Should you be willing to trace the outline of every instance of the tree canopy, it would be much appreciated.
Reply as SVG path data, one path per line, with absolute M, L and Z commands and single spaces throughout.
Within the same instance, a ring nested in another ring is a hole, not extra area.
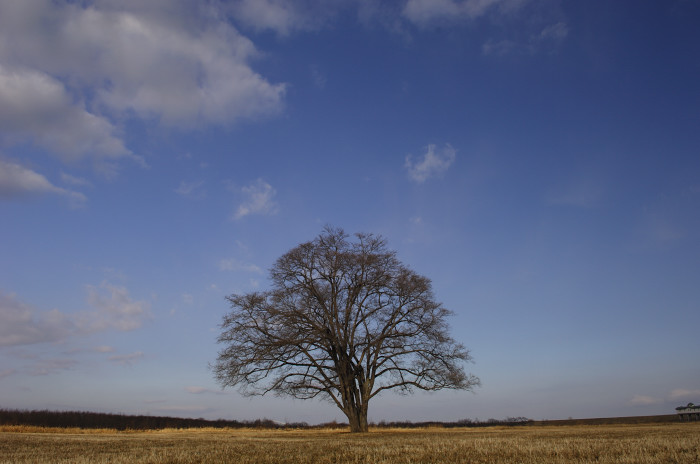
M 245 394 L 262 395 L 270 392 L 302 399 L 321 397 L 330 400 L 346 414 L 353 432 L 366 432 L 369 401 L 383 391 L 393 389 L 400 391 L 454 389 L 470 390 L 480 383 L 478 378 L 465 372 L 464 363 L 472 359 L 468 350 L 450 336 L 446 319 L 452 313 L 434 299 L 430 280 L 416 273 L 400 262 L 381 236 L 359 233 L 353 239 L 341 229 L 327 227 L 315 240 L 299 245 L 279 258 L 270 271 L 272 286 L 271 290 L 227 296 L 232 311 L 224 317 L 218 342 L 223 346 L 213 367 L 216 379 L 223 386 L 238 386 Z

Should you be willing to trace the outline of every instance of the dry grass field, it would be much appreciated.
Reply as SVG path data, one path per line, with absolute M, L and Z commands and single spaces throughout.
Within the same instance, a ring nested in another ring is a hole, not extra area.
M 280 463 L 540 463 L 700 463 L 700 423 L 670 424 L 494 427 L 453 429 L 432 428 L 422 429 L 378 429 L 366 434 L 353 434 L 336 430 L 299 430 L 203 429 L 121 432 L 110 430 L 49 429 L 14 426 L 0 426 L 0 463 Z

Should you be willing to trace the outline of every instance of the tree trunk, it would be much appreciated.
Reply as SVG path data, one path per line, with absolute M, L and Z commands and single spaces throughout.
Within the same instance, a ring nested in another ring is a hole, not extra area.
M 354 408 L 350 413 L 346 413 L 349 421 L 351 433 L 364 433 L 368 432 L 367 408 L 360 407 L 358 408 Z

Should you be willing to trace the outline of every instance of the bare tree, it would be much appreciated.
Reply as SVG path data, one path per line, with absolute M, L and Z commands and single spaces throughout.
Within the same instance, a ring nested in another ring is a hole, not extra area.
M 393 251 L 388 251 L 384 238 L 370 234 L 356 234 L 354 241 L 341 229 L 327 227 L 314 241 L 299 245 L 278 259 L 271 272 L 272 290 L 226 297 L 233 309 L 224 319 L 218 342 L 224 345 L 212 367 L 216 378 L 222 386 L 239 386 L 244 394 L 261 395 L 271 392 L 303 399 L 323 397 L 335 403 L 347 416 L 352 432 L 367 432 L 368 401 L 383 391 L 395 388 L 404 393 L 414 390 L 471 389 L 480 383 L 478 378 L 464 371 L 463 362 L 472 360 L 468 350 L 449 336 L 446 318 L 452 313 L 434 300 L 430 280 L 415 273 L 400 262 Z

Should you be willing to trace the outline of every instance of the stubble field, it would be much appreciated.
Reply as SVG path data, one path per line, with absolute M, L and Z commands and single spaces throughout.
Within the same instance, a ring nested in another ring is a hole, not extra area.
M 494 427 L 451 429 L 434 428 L 406 430 L 378 429 L 366 434 L 352 434 L 336 430 L 301 430 L 203 429 L 121 432 L 110 430 L 47 429 L 0 425 L 0 463 L 214 463 L 455 463 L 700 463 L 700 423 L 670 424 Z

